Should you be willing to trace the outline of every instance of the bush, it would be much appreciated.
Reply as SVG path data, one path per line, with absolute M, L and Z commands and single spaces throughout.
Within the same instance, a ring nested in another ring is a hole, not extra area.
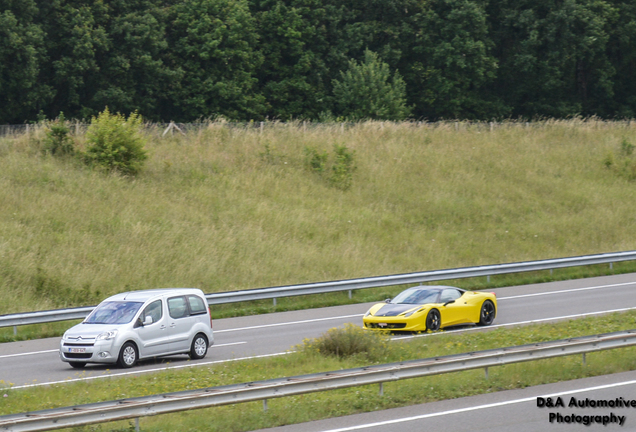
M 623 139 L 618 150 L 618 156 L 615 156 L 612 152 L 608 153 L 603 161 L 605 167 L 612 170 L 619 175 L 624 177 L 631 181 L 636 180 L 636 159 L 634 156 L 634 152 L 635 146 L 625 139 Z
M 346 146 L 337 145 L 334 145 L 335 161 L 332 167 L 332 174 L 329 180 L 332 185 L 337 188 L 343 190 L 348 190 L 351 186 L 354 172 L 356 168 L 354 161 L 354 152 L 349 151 Z
M 320 151 L 312 147 L 305 147 L 305 167 L 312 172 L 316 173 L 324 178 L 328 170 L 332 173 L 327 179 L 330 185 L 342 190 L 347 190 L 351 187 L 353 178 L 353 173 L 356 169 L 354 161 L 354 152 L 350 151 L 346 146 L 335 144 L 333 162 L 329 170 L 327 169 L 329 157 L 327 151 Z
M 60 113 L 59 117 L 54 121 L 47 124 L 46 133 L 45 131 L 46 137 L 44 143 L 44 150 L 52 155 L 57 156 L 69 155 L 74 153 L 74 144 L 69 134 L 69 129 L 66 124 L 65 118 L 63 113 Z
M 131 114 L 127 119 L 121 114 L 111 114 L 107 108 L 97 117 L 93 117 L 86 135 L 88 147 L 84 157 L 85 161 L 90 165 L 97 166 L 109 171 L 116 171 L 126 175 L 135 175 L 142 169 L 144 161 L 148 158 L 144 148 L 145 140 L 141 130 L 142 124 L 142 118 L 136 112 Z
M 325 171 L 325 167 L 327 163 L 328 155 L 326 151 L 321 152 L 316 149 L 312 147 L 305 147 L 304 151 L 305 155 L 305 165 L 309 170 L 314 172 L 321 173 Z
M 313 339 L 305 339 L 302 344 L 296 347 L 297 350 L 308 354 L 316 354 L 341 358 L 356 356 L 362 356 L 371 361 L 377 361 L 382 359 L 386 356 L 389 345 L 389 335 L 379 332 L 366 330 L 352 324 L 346 324 L 341 328 L 333 328 L 329 330 L 320 337 Z

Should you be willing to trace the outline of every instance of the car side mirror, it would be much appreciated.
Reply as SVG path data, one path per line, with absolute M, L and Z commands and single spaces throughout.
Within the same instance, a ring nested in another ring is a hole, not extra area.
M 390 297 L 389 299 L 388 297 L 386 300 L 385 298 L 385 303 L 390 303 L 391 301 Z
M 149 325 L 153 323 L 153 319 L 152 316 L 148 315 L 149 316 L 146 316 L 143 322 L 143 324 L 144 326 Z
M 450 304 L 455 303 L 455 300 L 451 300 L 445 303 L 444 304 L 443 306 L 446 306 Z

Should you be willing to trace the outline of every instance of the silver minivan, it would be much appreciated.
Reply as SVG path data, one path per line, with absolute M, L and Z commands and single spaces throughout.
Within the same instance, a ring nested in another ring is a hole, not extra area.
M 177 354 L 187 354 L 193 359 L 202 359 L 214 341 L 209 307 L 202 291 L 198 289 L 186 288 L 173 288 L 136 291 L 117 294 L 106 299 L 95 308 L 83 322 L 67 330 L 60 341 L 60 359 L 75 368 L 82 368 L 88 363 L 117 364 L 122 367 L 127 368 L 134 366 L 138 360 L 155 357 Z

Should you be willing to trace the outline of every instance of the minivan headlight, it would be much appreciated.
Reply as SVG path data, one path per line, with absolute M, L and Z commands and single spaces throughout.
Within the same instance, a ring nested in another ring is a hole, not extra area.
M 97 340 L 110 340 L 114 338 L 117 334 L 117 330 L 112 330 L 99 334 L 96 339 Z

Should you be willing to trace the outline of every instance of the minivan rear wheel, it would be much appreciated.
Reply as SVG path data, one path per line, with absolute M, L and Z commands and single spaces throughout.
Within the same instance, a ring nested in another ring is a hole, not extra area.
M 191 349 L 189 354 L 191 359 L 201 359 L 205 357 L 207 353 L 208 347 L 208 341 L 206 337 L 202 334 L 197 334 L 194 338 L 192 342 Z
M 118 359 L 118 363 L 120 367 L 125 368 L 129 368 L 135 365 L 138 359 L 138 352 L 136 346 L 130 342 L 126 342 L 122 347 Z

